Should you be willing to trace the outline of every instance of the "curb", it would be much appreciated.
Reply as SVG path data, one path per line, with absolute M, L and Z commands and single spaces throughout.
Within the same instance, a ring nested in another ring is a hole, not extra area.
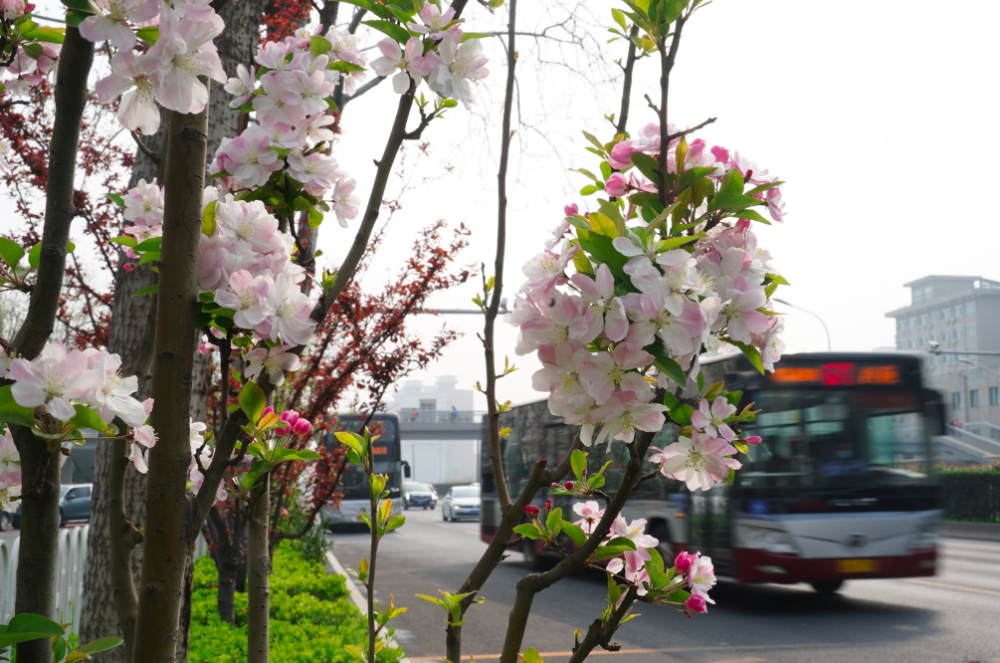
M 941 533 L 946 537 L 961 539 L 987 541 L 1000 542 L 1000 524 L 982 523 L 975 523 L 953 522 L 943 521 L 941 524 Z
M 332 568 L 333 572 L 344 577 L 351 599 L 364 617 L 368 615 L 367 597 L 361 591 L 353 578 L 340 563 L 329 549 L 325 554 L 326 560 Z M 394 647 L 402 646 L 393 638 L 386 637 L 384 632 L 377 637 L 385 642 L 387 646 Z M 411 663 L 410 658 L 404 654 L 399 663 Z

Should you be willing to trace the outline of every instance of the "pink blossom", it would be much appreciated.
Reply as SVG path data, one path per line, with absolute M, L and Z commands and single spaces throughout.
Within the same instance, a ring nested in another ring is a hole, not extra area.
M 157 436 L 152 426 L 148 425 L 142 425 L 132 430 L 132 436 L 133 444 L 128 445 L 127 455 L 128 459 L 132 461 L 137 471 L 143 474 L 148 473 L 148 449 L 154 447 L 157 441 Z
M 26 6 L 24 0 L 0 0 L 0 10 L 2 10 L 2 17 L 9 20 L 23 17 L 27 12 Z
M 620 298 L 614 295 L 615 289 L 614 277 L 607 265 L 603 264 L 598 267 L 594 278 L 582 273 L 575 274 L 571 280 L 580 290 L 584 299 L 590 307 L 596 311 L 600 317 L 605 336 L 613 342 L 619 342 L 625 338 L 629 326 L 624 307 Z
M 304 419 L 301 418 L 292 425 L 292 429 L 295 434 L 301 436 L 307 436 L 313 431 L 313 427 L 311 423 Z
M 287 157 L 288 171 L 292 177 L 303 184 L 310 185 L 321 191 L 325 191 L 333 187 L 333 183 L 343 175 L 338 169 L 337 160 L 318 151 L 304 156 L 301 150 L 295 150 Z
M 268 294 L 273 281 L 270 276 L 263 275 L 253 276 L 246 270 L 239 270 L 230 276 L 229 289 L 220 289 L 216 291 L 215 302 L 224 307 L 235 310 L 234 322 L 240 329 L 253 330 L 270 315 Z
M 766 296 L 763 287 L 754 287 L 745 292 L 733 290 L 733 297 L 729 303 L 725 305 L 724 311 L 727 318 L 727 328 L 730 338 L 748 344 L 752 342 L 751 334 L 759 334 L 767 331 L 769 327 L 768 317 L 757 310 L 765 304 Z
M 9 425 L 0 437 L 0 484 L 4 489 L 21 483 L 21 464 L 18 450 L 14 443 L 12 434 Z
M 289 76 L 288 88 L 296 98 L 296 103 L 301 109 L 302 114 L 307 117 L 329 109 L 326 100 L 334 91 L 334 84 L 326 79 L 323 72 L 315 71 L 310 74 L 303 71 L 295 71 L 282 75 Z
M 280 340 L 285 343 L 304 344 L 310 340 L 316 324 L 310 317 L 312 307 L 308 297 L 303 294 L 295 282 L 287 275 L 281 274 L 275 279 L 275 283 L 269 293 L 269 310 L 274 312 L 267 320 L 271 326 L 269 338 L 276 342 Z
M 383 56 L 372 61 L 371 66 L 377 75 L 385 78 L 396 71 L 392 81 L 394 91 L 398 94 L 404 94 L 409 88 L 411 78 L 415 84 L 419 84 L 424 76 L 430 75 L 431 67 L 427 60 L 423 55 L 423 44 L 421 40 L 412 36 L 405 45 L 405 53 L 394 39 L 384 39 L 378 43 L 378 47 Z
M 741 440 L 746 444 L 750 446 L 756 446 L 762 442 L 762 437 L 758 436 L 749 436 Z
M 237 65 L 237 77 L 229 78 L 223 89 L 235 97 L 229 104 L 231 108 L 238 108 L 248 101 L 253 94 L 256 86 L 255 68 L 251 65 L 249 71 L 242 63 Z
M 126 220 L 135 221 L 140 218 L 145 220 L 147 224 L 153 225 L 162 223 L 163 215 L 163 198 L 162 189 L 157 185 L 155 177 L 152 182 L 147 183 L 145 179 L 140 179 L 136 186 L 129 190 L 123 197 L 125 205 L 124 215 Z
M 564 206 L 564 214 L 568 217 L 573 217 L 579 213 L 579 206 L 575 203 Z
M 447 28 L 452 22 L 456 13 L 454 8 L 450 7 L 442 13 L 438 7 L 432 3 L 428 2 L 423 5 L 420 11 L 419 16 L 423 24 L 411 23 L 406 25 L 411 31 L 426 35 L 431 39 L 440 40 L 445 36 Z
M 269 180 L 271 173 L 281 169 L 283 164 L 276 152 L 270 149 L 270 135 L 265 129 L 256 125 L 251 125 L 241 134 L 228 143 L 225 150 L 228 160 L 227 168 L 233 168 L 229 172 L 237 179 L 242 181 L 246 187 L 262 186 Z
M 111 58 L 112 73 L 98 82 L 95 88 L 100 103 L 109 104 L 121 96 L 117 114 L 119 120 L 127 129 L 149 135 L 155 134 L 159 126 L 160 112 L 157 105 L 159 84 L 158 59 L 150 54 L 136 56 L 131 50 L 121 50 Z
M 704 430 L 707 434 L 713 437 L 720 437 L 731 443 L 735 438 L 735 433 L 724 421 L 736 412 L 736 407 L 729 404 L 726 398 L 718 397 L 712 403 L 710 408 L 708 400 L 704 399 L 700 401 L 698 410 L 691 414 L 691 422 L 694 427 Z
M 697 555 L 682 551 L 677 554 L 674 563 L 674 567 L 677 573 L 682 574 L 688 574 L 692 566 L 697 559 Z
M 262 201 L 249 202 L 230 200 L 231 196 L 225 201 L 220 201 L 216 207 L 216 217 L 219 229 L 234 245 L 237 251 L 267 253 L 282 249 L 282 239 L 278 229 L 277 219 L 268 213 Z
M 148 416 L 143 404 L 132 396 L 138 389 L 138 378 L 134 376 L 125 377 L 121 375 L 120 369 L 122 361 L 119 355 L 102 350 L 91 349 L 83 352 L 88 356 L 88 368 L 97 371 L 103 380 L 81 398 L 86 404 L 95 406 L 103 420 L 110 423 L 117 416 L 131 426 L 139 426 L 145 423 Z
M 537 255 L 522 267 L 522 272 L 529 278 L 523 288 L 527 293 L 540 292 L 548 292 L 554 285 L 560 285 L 566 281 L 564 271 L 574 255 L 579 251 L 579 246 L 570 246 L 569 242 L 562 241 L 558 253 L 549 250 Z
M 280 345 L 269 349 L 262 347 L 257 348 L 245 354 L 245 359 L 249 364 L 246 369 L 246 376 L 252 379 L 256 379 L 262 370 L 266 369 L 269 381 L 276 386 L 282 385 L 285 378 L 285 372 L 297 371 L 302 366 L 297 354 L 287 352 L 291 345 Z
M 686 609 L 694 613 L 707 613 L 707 604 L 708 602 L 706 598 L 697 594 L 693 594 L 686 599 L 684 604 Z
M 91 42 L 109 41 L 116 49 L 131 50 L 136 40 L 134 33 L 127 23 L 144 23 L 157 16 L 159 9 L 158 0 L 93 0 L 93 4 L 100 12 L 90 16 L 79 24 L 80 35 Z
M 708 592 L 716 583 L 716 578 L 711 558 L 706 556 L 703 556 L 699 553 L 697 557 L 692 563 L 691 567 L 687 575 L 689 587 L 693 595 L 702 597 L 709 603 L 715 603 L 712 599 L 708 597 Z
M 627 192 L 629 187 L 627 177 L 621 173 L 613 173 L 607 180 L 605 184 L 605 192 L 609 195 L 615 197 L 623 197 Z
M 471 39 L 461 44 L 461 30 L 453 29 L 444 34 L 436 52 L 432 50 L 425 56 L 432 70 L 428 78 L 428 83 L 432 90 L 443 96 L 462 101 L 468 109 L 472 101 L 472 83 L 485 78 L 490 74 L 486 66 L 487 59 L 482 54 L 482 45 L 479 39 Z
M 602 444 L 606 439 L 609 447 L 614 438 L 627 443 L 632 442 L 636 431 L 657 432 L 663 428 L 665 417 L 663 413 L 666 409 L 665 405 L 647 403 L 654 395 L 650 392 L 641 397 L 630 391 L 618 391 L 613 394 L 604 405 L 592 411 L 586 423 L 582 426 L 580 434 L 581 442 L 586 446 Z M 596 440 L 592 439 L 597 424 L 601 424 L 601 430 Z
M 32 408 L 45 404 L 48 411 L 55 419 L 67 421 L 76 414 L 72 401 L 81 399 L 103 382 L 101 371 L 90 369 L 87 355 L 79 350 L 66 351 L 62 343 L 47 343 L 38 357 L 31 361 L 20 358 L 14 359 L 10 366 L 10 375 L 16 381 L 12 387 L 12 396 L 19 405 Z
M 342 177 L 337 181 L 332 194 L 331 207 L 337 216 L 338 222 L 344 228 L 348 227 L 348 221 L 356 218 L 358 211 L 359 199 L 352 194 L 356 186 L 355 180 Z
M 661 473 L 668 477 L 686 482 L 689 490 L 708 490 L 714 485 L 726 479 L 729 469 L 739 469 L 742 464 L 731 457 L 738 451 L 724 440 L 712 437 L 704 433 L 694 432 L 690 438 L 682 436 L 674 443 L 661 450 L 651 447 L 656 452 L 648 457 L 650 462 L 662 464 Z
M 582 518 L 575 522 L 588 536 L 592 533 L 599 521 L 603 517 L 605 510 L 601 509 L 599 503 L 595 501 L 588 501 L 581 503 L 577 503 L 573 505 L 574 512 Z
M 641 374 L 633 371 L 651 365 L 654 357 L 643 350 L 630 347 L 626 344 L 620 344 L 610 352 L 604 352 L 594 355 L 584 363 L 580 370 L 586 390 L 595 400 L 598 405 L 605 404 L 617 388 L 640 395 L 650 388 Z
M 527 320 L 520 326 L 521 338 L 515 351 L 522 355 L 534 350 L 541 345 L 558 345 L 568 340 L 578 341 L 585 344 L 593 341 L 600 332 L 600 321 L 596 313 L 588 308 L 579 297 L 559 296 L 551 307 L 536 301 L 535 305 L 541 314 L 535 318 Z
M 168 8 L 160 12 L 160 37 L 148 51 L 148 55 L 158 60 L 159 102 L 166 108 L 182 113 L 200 113 L 208 102 L 208 91 L 205 85 L 198 80 L 198 76 L 205 76 L 222 84 L 228 82 L 212 40 L 222 32 L 224 25 L 221 19 L 213 13 L 210 20 L 185 20 L 175 11 Z

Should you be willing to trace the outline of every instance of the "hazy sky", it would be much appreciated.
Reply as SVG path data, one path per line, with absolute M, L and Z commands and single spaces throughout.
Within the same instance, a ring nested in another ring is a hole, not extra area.
M 708 141 L 737 150 L 784 180 L 788 214 L 783 225 L 756 228 L 760 241 L 791 285 L 777 295 L 819 314 L 829 326 L 834 349 L 865 350 L 894 344 L 894 327 L 884 314 L 909 302 L 903 283 L 931 273 L 1000 277 L 997 261 L 997 215 L 991 184 L 982 185 L 981 171 L 997 158 L 1000 136 L 995 117 L 995 26 L 1000 24 L 1000 3 L 978 0 L 958 4 L 876 0 L 838 11 L 836 4 L 790 0 L 715 0 L 688 24 L 672 79 L 669 118 L 686 127 L 716 116 L 718 121 L 698 134 Z M 595 197 L 581 198 L 576 191 L 587 181 L 567 168 L 597 169 L 597 158 L 585 151 L 584 129 L 608 141 L 614 134 L 602 114 L 619 112 L 620 89 L 614 66 L 595 62 L 596 49 L 604 49 L 606 64 L 626 52 L 623 42 L 605 45 L 613 1 L 522 0 L 519 29 L 533 33 L 560 22 L 575 8 L 587 53 L 568 43 L 520 37 L 517 132 L 511 166 L 506 292 L 510 302 L 522 280 L 521 265 L 542 249 L 542 243 L 562 217 L 562 205 L 576 201 L 583 210 L 596 208 Z M 463 265 L 493 264 L 496 211 L 496 161 L 505 66 L 500 40 L 485 40 L 492 75 L 477 88 L 478 100 L 470 112 L 457 107 L 425 132 L 428 156 L 418 158 L 415 144 L 409 147 L 404 177 L 390 182 L 391 197 L 406 183 L 402 206 L 389 225 L 391 244 L 383 249 L 365 287 L 376 288 L 402 262 L 417 231 L 440 218 L 472 230 L 471 245 L 457 260 Z M 366 196 L 397 100 L 385 84 L 345 108 L 342 137 L 335 154 Z M 454 374 L 464 387 L 484 378 L 479 316 L 420 317 L 416 327 L 429 333 L 444 323 L 465 333 L 421 379 Z M 499 399 L 522 403 L 543 397 L 529 386 L 537 362 L 531 357 L 513 358 L 516 330 L 501 323 L 497 336 L 499 357 L 509 354 L 521 370 L 500 382 Z M 818 321 L 794 311 L 787 318 L 786 342 L 790 351 L 824 349 L 826 340 Z M 654 59 L 637 65 L 630 129 L 655 119 L 642 96 L 655 93 L 659 72 Z M 320 244 L 328 264 L 337 264 L 354 236 L 331 219 L 322 228 Z M 506 29 L 506 8 L 493 15 L 470 2 L 467 30 L 480 32 Z M 435 306 L 470 309 L 475 283 L 436 297 Z M 552 37 L 568 40 L 566 31 L 549 30 Z M 485 399 L 477 394 L 477 409 L 485 409 Z

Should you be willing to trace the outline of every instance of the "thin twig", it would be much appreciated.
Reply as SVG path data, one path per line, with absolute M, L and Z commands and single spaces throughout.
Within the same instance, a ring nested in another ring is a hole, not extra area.
M 144 143 L 135 131 L 131 131 L 130 134 L 141 152 L 155 164 L 160 165 L 160 156 L 147 146 Z

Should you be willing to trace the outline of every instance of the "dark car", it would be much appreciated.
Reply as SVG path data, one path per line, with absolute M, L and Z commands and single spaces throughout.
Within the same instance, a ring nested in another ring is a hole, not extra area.
M 61 495 L 59 507 L 59 521 L 61 527 L 70 521 L 89 521 L 92 489 L 92 484 L 70 484 L 61 487 Z
M 438 497 L 435 488 L 430 484 L 415 482 L 403 482 L 403 490 L 404 508 L 407 509 L 411 507 L 421 507 L 425 509 L 432 509 L 436 507 Z

